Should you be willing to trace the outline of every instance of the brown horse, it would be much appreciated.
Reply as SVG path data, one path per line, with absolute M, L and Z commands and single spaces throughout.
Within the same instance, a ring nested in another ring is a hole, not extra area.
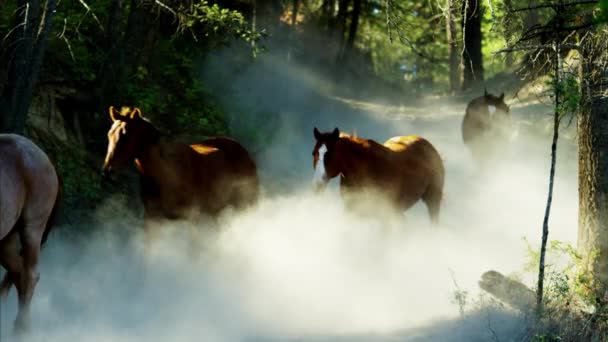
M 313 183 L 317 190 L 324 188 L 329 180 L 339 175 L 341 176 L 340 188 L 342 196 L 349 207 L 362 198 L 357 196 L 349 198 L 351 194 L 359 194 L 370 191 L 382 198 L 396 210 L 405 211 L 421 199 L 426 203 L 432 222 L 437 223 L 438 221 L 444 183 L 444 170 L 443 163 L 438 153 L 431 143 L 419 136 L 400 136 L 391 138 L 382 145 L 372 140 L 364 139 L 343 134 L 336 128 L 333 132 L 323 133 L 314 128 L 315 145 L 313 151 L 313 165 L 315 172 Z
M 511 122 L 510 109 L 504 101 L 504 92 L 499 96 L 492 95 L 484 91 L 484 95 L 474 99 L 467 105 L 466 112 L 462 124 L 462 134 L 464 143 L 470 149 L 474 159 L 482 166 L 486 164 L 491 156 L 495 154 L 495 148 L 505 143 L 508 139 L 511 128 Z
M 130 161 L 134 161 L 140 176 L 141 194 L 144 206 L 144 223 L 148 240 L 150 236 L 150 225 L 153 221 L 161 219 L 193 219 L 201 215 L 215 216 L 228 207 L 243 208 L 255 202 L 258 196 L 258 179 L 256 166 L 249 154 L 239 143 L 232 139 L 224 137 L 207 138 L 202 144 L 189 145 L 182 143 L 171 137 L 164 135 L 142 116 L 141 111 L 137 108 L 122 107 L 120 113 L 110 106 L 109 111 L 113 124 L 108 133 L 108 148 L 102 170 L 102 175 L 123 166 Z
M 12 134 L 0 134 L 0 264 L 8 271 L 0 285 L 0 295 L 5 296 L 13 283 L 17 290 L 19 306 L 15 326 L 15 332 L 25 332 L 29 326 L 30 312 L 30 303 L 39 278 L 38 265 L 40 251 L 50 229 L 57 206 L 60 187 L 60 180 L 53 165 L 46 154 L 31 141 L 24 137 Z

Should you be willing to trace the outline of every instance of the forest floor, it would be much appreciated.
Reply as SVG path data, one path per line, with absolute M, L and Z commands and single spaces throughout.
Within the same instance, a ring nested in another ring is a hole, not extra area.
M 44 251 L 41 280 L 33 304 L 35 328 L 33 341 L 203 341 L 499 341 L 520 340 L 529 327 L 527 317 L 490 298 L 476 286 L 482 273 L 493 268 L 531 284 L 535 273 L 526 268 L 530 261 L 528 246 L 538 246 L 548 183 L 551 122 L 551 107 L 530 97 L 522 102 L 507 97 L 520 134 L 497 159 L 490 173 L 479 174 L 460 137 L 460 125 L 467 101 L 473 96 L 386 100 L 329 95 L 315 78 L 291 88 L 285 97 L 263 97 L 250 87 L 263 71 L 252 70 L 235 83 L 240 101 L 255 103 L 277 115 L 268 136 L 256 151 L 265 197 L 255 210 L 224 217 L 205 243 L 206 250 L 198 262 L 183 253 L 190 241 L 179 232 L 166 238 L 143 267 L 140 252 L 140 214 L 119 194 L 98 205 L 92 229 L 72 222 L 73 227 L 94 232 L 83 238 L 58 226 Z M 446 186 L 440 227 L 430 227 L 424 206 L 416 205 L 399 223 L 351 216 L 342 209 L 335 180 L 322 197 L 311 194 L 313 131 L 316 125 L 322 132 L 337 128 L 382 142 L 395 135 L 421 135 L 431 141 L 441 153 L 446 167 Z M 573 125 L 563 128 L 564 139 L 560 140 L 553 214 L 549 238 L 572 243 L 576 242 L 577 197 L 576 148 L 572 138 Z M 14 291 L 0 309 L 0 338 L 8 337 L 16 303 Z M 286 83 L 276 82 L 261 87 L 265 94 L 280 94 Z M 249 118 L 246 113 L 233 122 L 235 133 Z

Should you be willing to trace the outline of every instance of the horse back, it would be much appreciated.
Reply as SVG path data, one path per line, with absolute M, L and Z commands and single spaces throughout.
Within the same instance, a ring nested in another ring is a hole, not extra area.
M 418 169 L 423 170 L 443 179 L 444 169 L 442 160 L 438 152 L 432 144 L 427 140 L 419 136 L 398 136 L 390 139 L 383 144 L 392 152 L 390 155 L 391 162 L 394 163 L 396 168 Z
M 256 178 L 257 183 L 257 167 L 255 162 L 251 157 L 249 153 L 240 143 L 233 139 L 228 137 L 214 137 L 204 140 L 203 144 L 217 149 L 223 152 L 224 157 L 232 172 L 238 177 Z
M 259 183 L 256 164 L 246 149 L 238 142 L 232 138 L 224 137 L 213 137 L 205 140 L 199 145 L 191 145 L 191 147 L 200 158 L 201 163 L 192 169 L 196 170 L 200 168 L 199 173 L 206 173 L 210 176 L 207 180 L 213 183 L 210 187 L 221 189 L 222 194 L 217 196 L 222 197 L 227 196 L 226 201 L 240 207 L 246 204 L 254 202 L 258 196 L 258 191 Z

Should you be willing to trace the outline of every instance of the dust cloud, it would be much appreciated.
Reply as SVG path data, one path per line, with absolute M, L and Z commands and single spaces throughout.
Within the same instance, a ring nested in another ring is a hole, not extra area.
M 257 207 L 242 213 L 224 215 L 216 225 L 198 227 L 205 232 L 197 260 L 188 252 L 192 244 L 181 224 L 172 224 L 146 259 L 141 249 L 140 214 L 127 209 L 129 205 L 119 195 L 99 207 L 94 232 L 83 237 L 59 226 L 51 236 L 42 256 L 41 277 L 33 302 L 33 332 L 30 341 L 381 341 L 397 339 L 407 341 L 480 341 L 513 339 L 525 326 L 525 318 L 501 305 L 476 306 L 482 295 L 476 284 L 483 272 L 492 269 L 517 276 L 530 285 L 534 275 L 522 271 L 528 259 L 524 237 L 533 247 L 539 244 L 548 184 L 550 137 L 543 128 L 547 109 L 538 105 L 520 106 L 512 99 L 512 112 L 520 127 L 518 138 L 495 160 L 490 171 L 482 174 L 477 170 L 460 136 L 460 124 L 466 102 L 448 103 L 433 99 L 408 106 L 387 103 L 361 102 L 325 95 L 321 77 L 299 78 L 304 71 L 268 57 L 259 69 L 251 68 L 233 77 L 229 101 L 235 97 L 254 108 L 250 114 L 241 111 L 235 126 L 256 113 L 272 111 L 275 122 L 256 150 L 265 195 Z M 310 189 L 314 125 L 324 132 L 337 127 L 382 142 L 394 135 L 416 134 L 428 138 L 440 152 L 446 167 L 446 186 L 439 227 L 430 225 L 426 209 L 421 203 L 396 220 L 387 220 L 381 212 L 377 217 L 362 217 L 344 211 L 335 179 L 323 195 L 313 195 Z M 550 224 L 550 238 L 575 243 L 577 210 L 576 151 L 572 139 L 560 140 L 553 209 Z M 1 341 L 9 341 L 16 307 L 15 291 L 1 304 Z M 263 94 L 290 85 L 290 97 L 276 100 Z M 454 298 L 455 290 L 467 291 L 464 316 Z M 274 70 L 275 80 L 264 79 L 270 67 Z M 292 79 L 308 79 L 293 85 Z M 260 82 L 256 92 L 254 79 Z

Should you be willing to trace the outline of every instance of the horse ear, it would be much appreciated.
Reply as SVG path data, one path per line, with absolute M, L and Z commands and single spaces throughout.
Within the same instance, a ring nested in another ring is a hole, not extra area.
M 502 93 L 501 94 L 499 98 L 502 102 L 504 99 L 504 92 Z
M 336 127 L 333 131 L 331 136 L 333 140 L 337 140 L 339 139 L 339 135 L 340 133 L 339 129 Z
M 313 132 L 313 133 L 316 140 L 320 140 L 321 136 L 321 134 L 315 126 Z
M 130 118 L 133 119 L 141 119 L 142 117 L 142 116 L 141 112 L 139 108 L 135 107 L 131 113 L 130 114 Z
M 109 109 L 109 114 L 112 121 L 116 121 L 120 120 L 120 115 L 113 106 L 110 106 Z

